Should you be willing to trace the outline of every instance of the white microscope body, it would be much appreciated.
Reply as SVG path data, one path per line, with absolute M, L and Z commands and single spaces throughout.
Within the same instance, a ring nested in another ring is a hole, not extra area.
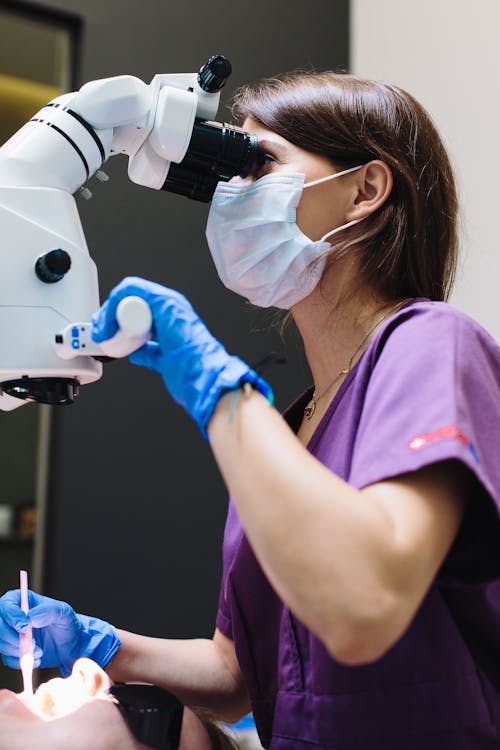
M 43 108 L 0 148 L 0 241 L 4 258 L 0 284 L 0 410 L 11 410 L 31 400 L 55 404 L 72 403 L 79 386 L 100 379 L 103 365 L 91 355 L 104 354 L 122 356 L 137 348 L 147 339 L 149 332 L 138 335 L 138 329 L 147 325 L 147 312 L 132 304 L 124 318 L 124 330 L 117 334 L 120 340 L 107 349 L 92 343 L 87 329 L 81 332 L 81 321 L 88 321 L 100 305 L 96 265 L 90 257 L 73 194 L 93 175 L 106 179 L 100 168 L 110 156 L 122 153 L 129 157 L 128 174 L 132 181 L 156 189 L 163 188 L 171 167 L 184 161 L 192 136 L 195 121 L 214 119 L 219 104 L 219 90 L 205 91 L 201 75 L 210 63 L 198 73 L 156 75 L 149 85 L 137 78 L 125 75 L 86 83 L 79 91 L 60 96 Z M 127 320 L 130 324 L 131 341 L 127 342 Z M 210 175 L 211 181 L 230 177 Z M 135 308 L 141 323 L 134 319 Z

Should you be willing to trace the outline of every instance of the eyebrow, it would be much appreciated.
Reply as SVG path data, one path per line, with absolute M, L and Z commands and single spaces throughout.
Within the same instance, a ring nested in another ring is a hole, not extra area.
M 265 139 L 258 139 L 258 144 L 259 150 L 266 150 L 268 149 L 272 151 L 275 150 L 279 153 L 285 154 L 290 152 L 290 148 L 285 144 L 277 141 Z

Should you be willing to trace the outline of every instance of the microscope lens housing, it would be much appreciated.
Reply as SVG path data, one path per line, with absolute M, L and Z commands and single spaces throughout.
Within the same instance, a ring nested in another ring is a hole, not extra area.
M 171 164 L 169 171 L 162 190 L 177 193 L 202 202 L 210 202 L 218 181 L 229 181 L 233 176 L 247 177 L 258 157 L 258 142 L 257 137 L 246 132 L 239 128 L 222 123 L 199 120 L 195 122 L 186 155 L 180 164 Z

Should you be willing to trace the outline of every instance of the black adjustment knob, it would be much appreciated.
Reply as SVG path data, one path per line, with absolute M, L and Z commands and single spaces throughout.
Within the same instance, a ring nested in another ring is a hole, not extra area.
M 232 71 L 232 66 L 228 59 L 221 55 L 213 55 L 208 61 L 198 72 L 198 83 L 201 89 L 209 93 L 214 93 L 220 90 L 225 84 Z
M 64 250 L 59 248 L 50 251 L 44 254 L 37 259 L 35 266 L 35 273 L 40 280 L 46 283 L 54 283 L 59 281 L 64 277 L 71 267 L 71 259 L 69 254 Z

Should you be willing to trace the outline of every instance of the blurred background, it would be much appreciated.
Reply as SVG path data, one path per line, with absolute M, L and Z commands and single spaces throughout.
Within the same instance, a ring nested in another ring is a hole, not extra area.
M 499 0 L 477 0 L 474 4 L 445 0 L 326 0 L 237 3 L 224 0 L 209 4 L 196 0 L 147 0 L 104 3 L 99 0 L 47 0 L 28 3 L 0 0 L 0 144 L 51 98 L 93 79 L 127 73 L 149 82 L 156 72 L 196 71 L 214 52 L 224 53 L 232 62 L 234 72 L 224 91 L 217 119 L 228 120 L 231 93 L 238 85 L 290 69 L 340 69 L 387 80 L 407 88 L 430 110 L 452 153 L 463 202 L 462 265 L 452 300 L 500 339 L 500 322 L 497 285 L 500 269 L 495 219 L 498 124 L 498 45 L 495 37 L 500 21 Z M 27 568 L 34 589 L 69 602 L 79 611 L 94 614 L 118 626 L 154 636 L 187 637 L 212 635 L 221 567 L 221 542 L 227 504 L 226 493 L 208 448 L 185 413 L 165 394 L 160 377 L 122 361 L 107 365 L 102 380 L 83 389 L 75 406 L 57 409 L 29 406 L 0 416 L 0 592 L 17 586 L 19 567 Z M 268 372 L 280 409 L 309 384 L 309 373 L 296 336 L 278 334 L 273 313 L 257 311 L 221 286 L 203 238 L 208 206 L 132 184 L 126 174 L 127 160 L 117 157 L 106 164 L 110 183 L 90 182 L 94 197 L 78 203 L 89 248 L 98 268 L 102 299 L 125 274 L 141 275 L 185 292 L 214 334 L 234 353 L 252 363 L 274 350 L 286 353 L 288 363 Z M 0 667 L 0 687 L 21 688 L 18 674 Z

